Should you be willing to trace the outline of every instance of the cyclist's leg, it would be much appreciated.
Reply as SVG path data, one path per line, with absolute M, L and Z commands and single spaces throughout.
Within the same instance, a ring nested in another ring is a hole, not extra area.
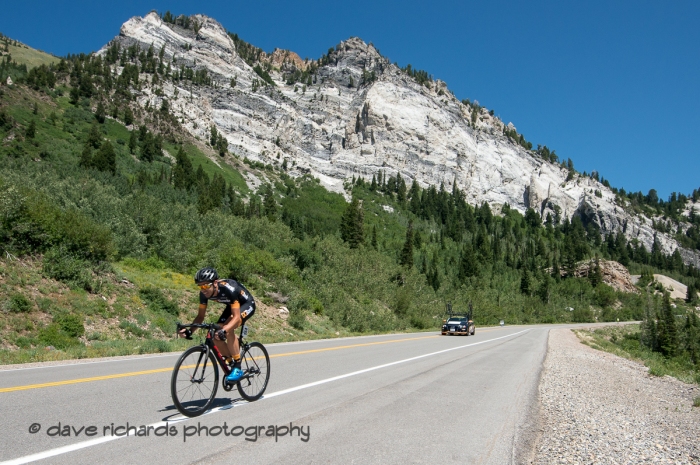
M 224 358 L 232 357 L 235 352 L 232 352 L 232 348 L 228 341 L 232 338 L 227 338 L 227 341 L 221 341 L 215 338 L 213 339 L 214 343 Z M 224 310 L 217 322 L 220 326 L 224 326 L 231 321 L 232 317 L 230 305 L 227 305 Z
M 239 338 L 232 332 L 240 326 L 245 325 L 246 321 L 254 314 L 255 310 L 255 305 L 254 301 L 249 301 L 240 307 L 241 322 L 240 325 L 235 325 L 231 333 L 232 337 L 228 339 L 233 341 L 231 346 L 232 354 L 240 355 L 240 343 Z
M 254 314 L 256 309 L 255 301 L 249 301 L 243 305 L 240 309 L 241 317 L 242 321 L 242 325 L 245 325 L 246 321 L 251 318 Z

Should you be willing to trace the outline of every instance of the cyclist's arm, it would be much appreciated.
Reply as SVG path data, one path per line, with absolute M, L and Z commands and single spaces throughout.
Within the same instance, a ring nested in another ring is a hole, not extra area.
M 199 303 L 198 314 L 192 323 L 195 324 L 202 323 L 205 317 L 207 308 L 207 303 Z M 181 336 L 179 337 L 185 337 L 187 333 L 188 328 L 184 328 L 177 333 Z M 194 333 L 198 328 L 192 328 L 190 333 Z
M 193 324 L 203 323 L 205 317 L 207 308 L 207 304 L 205 303 L 200 303 L 198 309 L 198 314 L 194 320 L 193 319 Z

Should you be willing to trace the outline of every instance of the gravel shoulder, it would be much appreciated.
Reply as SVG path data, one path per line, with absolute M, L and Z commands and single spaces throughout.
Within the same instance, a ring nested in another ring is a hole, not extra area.
M 699 386 L 686 384 L 668 376 L 662 378 L 650 376 L 645 366 L 605 352 L 595 350 L 581 343 L 570 329 L 552 329 L 549 334 L 548 349 L 539 389 L 540 401 L 540 436 L 536 444 L 534 464 L 628 464 L 651 463 L 700 464 L 700 408 L 693 406 L 693 399 L 700 394 Z

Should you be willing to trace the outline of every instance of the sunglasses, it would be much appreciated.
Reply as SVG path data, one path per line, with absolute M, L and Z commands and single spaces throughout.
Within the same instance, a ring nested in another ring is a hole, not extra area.
M 202 290 L 206 290 L 210 289 L 213 285 L 213 283 L 207 283 L 203 284 L 199 284 L 198 287 Z

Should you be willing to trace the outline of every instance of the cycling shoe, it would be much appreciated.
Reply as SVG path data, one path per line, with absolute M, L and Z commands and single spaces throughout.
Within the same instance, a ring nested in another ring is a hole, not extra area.
M 243 376 L 243 371 L 239 368 L 234 368 L 230 374 L 225 378 L 227 382 L 231 383 L 235 383 L 239 381 Z

